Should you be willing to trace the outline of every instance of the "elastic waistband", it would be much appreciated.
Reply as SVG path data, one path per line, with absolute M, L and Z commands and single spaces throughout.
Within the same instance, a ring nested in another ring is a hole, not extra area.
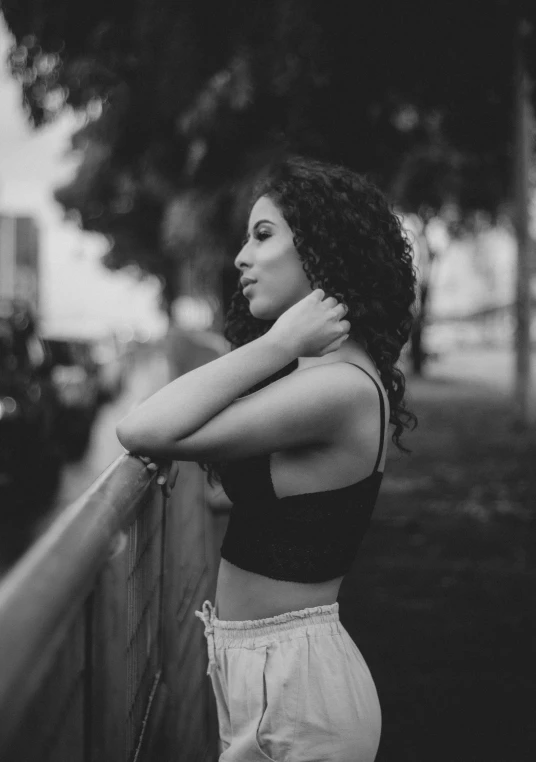
M 198 617 L 204 621 L 205 625 L 219 642 L 228 645 L 236 643 L 247 645 L 246 641 L 256 641 L 260 638 L 271 635 L 291 637 L 293 633 L 300 635 L 299 630 L 315 626 L 323 625 L 322 629 L 326 629 L 336 633 L 339 629 L 339 606 L 338 602 L 331 604 L 297 610 L 262 619 L 237 621 L 231 620 L 221 620 L 216 617 L 213 606 L 210 601 L 204 601 L 201 612 L 195 612 Z

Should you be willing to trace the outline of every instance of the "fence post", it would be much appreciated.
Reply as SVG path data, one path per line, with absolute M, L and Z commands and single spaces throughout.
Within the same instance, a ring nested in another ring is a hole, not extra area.
M 90 734 L 91 762 L 119 762 L 124 759 L 126 746 L 127 646 L 127 628 L 128 604 L 127 600 L 128 556 L 126 535 L 121 531 L 115 539 L 108 563 L 99 575 L 93 595 L 93 618 L 91 630 L 91 706 Z

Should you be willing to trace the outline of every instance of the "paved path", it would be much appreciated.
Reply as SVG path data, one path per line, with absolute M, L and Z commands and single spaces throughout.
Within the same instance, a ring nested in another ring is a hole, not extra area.
M 431 381 L 442 382 L 452 382 L 454 392 L 456 388 L 459 393 L 464 393 L 464 387 L 466 392 L 473 393 L 474 385 L 481 385 L 487 387 L 507 396 L 513 396 L 515 387 L 515 356 L 512 350 L 505 348 L 492 348 L 469 347 L 461 349 L 448 350 L 437 359 L 430 362 L 425 369 L 426 378 Z M 536 351 L 534 351 L 531 360 L 531 412 L 536 415 Z M 409 387 L 420 382 L 409 378 Z

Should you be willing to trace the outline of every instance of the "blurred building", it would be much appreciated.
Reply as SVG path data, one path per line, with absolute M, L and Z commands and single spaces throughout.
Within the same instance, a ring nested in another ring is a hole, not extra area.
M 504 227 L 497 226 L 478 233 L 449 241 L 435 261 L 431 279 L 431 290 L 427 332 L 427 344 L 434 350 L 446 349 L 450 346 L 483 344 L 488 345 L 512 346 L 517 322 L 516 307 L 517 243 L 512 231 Z M 536 312 L 533 308 L 530 320 L 532 341 L 536 343 Z M 536 272 L 534 268 L 530 283 L 533 305 L 536 304 Z
M 451 240 L 446 248 L 437 258 L 432 275 L 432 288 L 430 310 L 432 319 L 458 318 L 470 316 L 480 312 L 503 308 L 512 305 L 515 299 L 516 283 L 517 247 L 514 235 L 504 228 L 494 227 L 475 235 L 468 235 L 462 238 Z
M 11 216 L 0 214 L 0 297 L 9 298 L 17 297 L 26 300 L 33 309 L 35 315 L 39 313 L 39 230 L 33 218 L 28 216 Z

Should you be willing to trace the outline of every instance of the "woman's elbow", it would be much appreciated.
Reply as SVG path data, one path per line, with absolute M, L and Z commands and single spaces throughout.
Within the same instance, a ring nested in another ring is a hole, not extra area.
M 118 423 L 116 427 L 116 435 L 121 445 L 130 452 L 138 452 L 141 443 L 141 439 L 139 431 L 137 431 L 127 419 L 124 419 Z
M 116 434 L 119 441 L 124 448 L 131 452 L 141 455 L 147 455 L 157 457 L 165 457 L 172 447 L 173 443 L 168 442 L 161 434 L 153 430 L 147 430 L 134 425 L 126 418 L 119 422 L 116 427 Z

